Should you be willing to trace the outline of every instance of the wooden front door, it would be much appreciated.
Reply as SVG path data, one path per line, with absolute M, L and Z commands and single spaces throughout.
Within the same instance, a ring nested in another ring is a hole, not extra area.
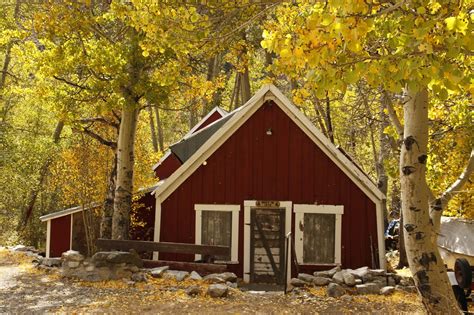
M 284 284 L 285 262 L 286 264 L 285 253 L 285 208 L 251 208 L 250 233 L 250 281 L 253 282 L 265 283 Z

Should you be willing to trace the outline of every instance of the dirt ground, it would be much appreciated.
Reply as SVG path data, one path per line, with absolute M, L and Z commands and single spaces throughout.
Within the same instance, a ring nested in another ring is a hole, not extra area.
M 190 280 L 178 283 L 168 280 L 150 279 L 145 283 L 133 283 L 124 280 L 95 283 L 63 278 L 54 270 L 40 270 L 31 263 L 31 258 L 20 252 L 11 252 L 0 248 L 0 314 L 51 313 L 86 313 L 177 314 L 224 314 L 261 314 L 368 313 L 384 314 L 393 313 L 424 314 L 418 295 L 398 292 L 388 297 L 372 295 L 366 296 L 345 296 L 339 299 L 326 297 L 325 289 L 310 289 L 301 293 L 284 295 L 280 292 L 243 292 L 233 288 L 227 298 L 213 299 L 202 295 L 195 297 L 188 297 L 184 291 L 187 286 L 199 284 L 205 292 L 207 284 Z

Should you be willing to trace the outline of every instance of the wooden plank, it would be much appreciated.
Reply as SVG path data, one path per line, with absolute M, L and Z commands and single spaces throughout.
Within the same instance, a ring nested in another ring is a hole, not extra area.
M 271 265 L 275 275 L 278 279 L 278 276 L 280 272 L 276 265 L 268 243 L 262 230 L 261 225 L 258 219 L 257 220 L 257 216 L 255 216 L 255 224 L 261 237 L 262 242 L 265 249 L 270 260 Z
M 305 213 L 304 216 L 304 225 L 303 252 L 303 261 L 307 263 L 334 263 L 335 236 L 335 214 L 327 214 Z
M 202 211 L 202 227 L 201 244 L 210 245 L 214 245 L 225 246 L 230 248 L 232 237 L 232 212 L 214 211 Z M 231 259 L 230 254 L 226 256 L 220 256 L 216 257 L 217 260 L 221 260 L 230 261 Z
M 170 261 L 160 260 L 143 260 L 145 268 L 152 268 L 165 266 L 169 266 L 173 270 L 180 270 L 189 272 L 194 271 L 198 272 L 201 276 L 207 275 L 213 273 L 222 273 L 227 271 L 227 265 L 223 264 L 212 264 L 204 263 L 184 262 Z
M 107 250 L 119 250 L 126 251 L 133 249 L 139 252 L 155 251 L 168 253 L 189 254 L 214 255 L 215 256 L 230 255 L 230 248 L 226 246 L 206 245 L 187 244 L 183 243 L 160 242 L 121 240 L 98 239 L 96 242 L 97 247 Z

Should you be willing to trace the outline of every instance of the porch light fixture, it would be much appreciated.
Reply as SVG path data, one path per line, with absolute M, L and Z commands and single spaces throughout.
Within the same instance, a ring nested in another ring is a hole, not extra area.
M 266 132 L 266 135 L 271 136 L 272 134 L 272 129 L 270 128 L 268 128 Z

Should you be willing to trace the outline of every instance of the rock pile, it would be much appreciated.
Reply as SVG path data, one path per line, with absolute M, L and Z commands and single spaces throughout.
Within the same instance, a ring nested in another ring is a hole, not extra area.
M 63 253 L 61 258 L 62 262 L 62 275 L 66 277 L 75 277 L 83 280 L 90 281 L 116 280 L 126 278 L 135 281 L 146 281 L 146 276 L 140 273 L 140 268 L 143 267 L 143 262 L 136 252 L 121 252 L 117 251 L 107 252 L 98 252 L 88 260 L 79 252 L 71 250 Z
M 185 271 L 169 270 L 168 266 L 154 268 L 149 270 L 150 275 L 155 278 L 173 279 L 179 282 L 186 280 L 192 280 L 200 282 L 204 282 L 210 284 L 206 292 L 207 295 L 215 298 L 228 296 L 229 288 L 237 288 L 237 277 L 233 272 L 229 272 L 210 274 L 203 277 L 195 271 L 189 273 Z M 201 294 L 202 288 L 198 285 L 192 285 L 187 287 L 185 291 L 190 296 L 195 296 Z
M 341 269 L 339 265 L 329 270 L 313 272 L 314 275 L 302 273 L 298 274 L 297 278 L 293 278 L 290 283 L 294 287 L 304 287 L 311 286 L 318 287 L 327 286 L 327 295 L 331 297 L 340 297 L 346 294 L 378 294 L 387 295 L 391 294 L 396 290 L 402 290 L 408 292 L 416 292 L 412 278 L 403 278 L 395 274 L 386 272 L 382 269 L 370 269 L 367 267 L 363 267 L 356 269 Z

